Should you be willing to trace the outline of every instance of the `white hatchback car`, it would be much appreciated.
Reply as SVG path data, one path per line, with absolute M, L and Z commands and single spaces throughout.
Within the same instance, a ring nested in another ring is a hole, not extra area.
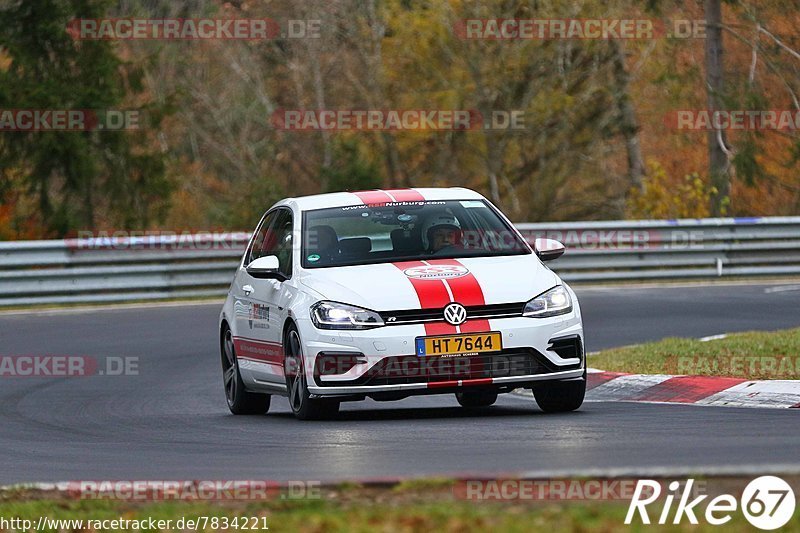
M 520 387 L 532 389 L 539 408 L 549 412 L 573 411 L 582 404 L 586 387 L 586 370 L 581 315 L 575 293 L 541 262 L 559 257 L 565 250 L 560 243 L 540 238 L 532 248 L 499 210 L 477 192 L 461 188 L 429 188 L 334 193 L 282 200 L 269 209 L 257 226 L 236 273 L 220 316 L 220 343 L 225 392 L 230 410 L 236 414 L 267 412 L 272 394 L 288 396 L 293 413 L 301 420 L 335 416 L 341 401 L 402 399 L 411 395 L 453 393 L 463 407 L 487 407 L 495 402 L 498 395 Z

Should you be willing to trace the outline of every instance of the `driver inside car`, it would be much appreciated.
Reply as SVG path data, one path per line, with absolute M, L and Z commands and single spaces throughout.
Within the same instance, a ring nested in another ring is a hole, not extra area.
M 423 234 L 427 239 L 426 248 L 429 254 L 435 254 L 446 249 L 458 249 L 463 248 L 461 227 L 459 222 L 454 216 L 447 214 L 433 216 L 426 224 Z

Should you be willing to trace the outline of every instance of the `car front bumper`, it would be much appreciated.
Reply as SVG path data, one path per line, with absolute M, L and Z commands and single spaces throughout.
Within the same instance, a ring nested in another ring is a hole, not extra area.
M 368 330 L 347 331 L 319 330 L 308 320 L 297 320 L 305 350 L 306 371 L 309 393 L 317 397 L 357 395 L 370 395 L 375 393 L 424 394 L 449 391 L 463 387 L 517 388 L 536 381 L 549 380 L 583 379 L 585 365 L 585 354 L 580 314 L 577 308 L 568 314 L 544 319 L 521 317 L 492 319 L 488 330 L 502 333 L 503 352 L 456 358 L 435 358 L 415 355 L 415 339 L 425 336 L 425 327 L 419 324 L 382 327 Z M 563 350 L 563 345 L 578 340 L 573 352 Z M 330 364 L 332 360 L 348 360 L 342 367 Z

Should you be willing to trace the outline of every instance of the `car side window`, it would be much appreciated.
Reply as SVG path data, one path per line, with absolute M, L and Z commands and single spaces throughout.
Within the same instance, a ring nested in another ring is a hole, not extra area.
M 274 239 L 271 247 L 266 255 L 274 255 L 278 257 L 280 271 L 289 278 L 292 272 L 293 232 L 293 222 L 291 209 L 280 209 L 274 222 L 271 226 L 270 231 L 273 235 Z
M 267 236 L 270 226 L 275 219 L 278 213 L 277 211 L 273 211 L 263 218 L 256 231 L 254 237 L 246 255 L 245 267 L 254 260 L 264 255 L 262 252 L 264 245 L 267 241 Z
M 292 214 L 289 209 L 278 209 L 267 215 L 258 229 L 248 256 L 248 263 L 261 257 L 273 255 L 278 257 L 280 271 L 287 276 L 291 277 L 292 267 L 292 251 L 293 225 Z

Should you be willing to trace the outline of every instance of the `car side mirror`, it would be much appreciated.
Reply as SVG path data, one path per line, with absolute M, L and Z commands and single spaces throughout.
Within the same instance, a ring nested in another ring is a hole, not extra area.
M 534 249 L 536 254 L 540 259 L 542 261 L 550 261 L 556 259 L 564 254 L 566 247 L 560 242 L 552 239 L 540 238 L 536 238 L 534 244 Z
M 279 281 L 285 281 L 287 278 L 280 270 L 279 260 L 277 256 L 272 255 L 268 256 L 263 256 L 252 261 L 246 268 L 247 273 L 254 278 L 259 279 L 275 279 Z

